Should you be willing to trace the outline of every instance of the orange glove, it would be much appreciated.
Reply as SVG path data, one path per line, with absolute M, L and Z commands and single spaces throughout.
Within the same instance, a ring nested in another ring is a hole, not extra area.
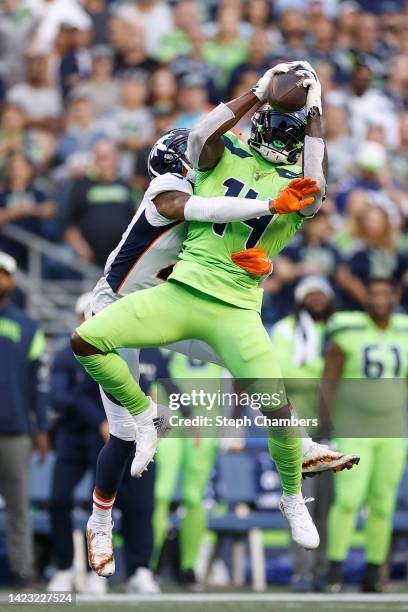
M 240 267 L 251 274 L 258 276 L 263 276 L 271 273 L 273 269 L 273 265 L 271 261 L 264 250 L 260 248 L 250 248 L 246 250 L 234 253 L 230 256 L 233 262 Z
M 273 202 L 273 210 L 277 213 L 282 214 L 286 214 L 298 211 L 304 207 L 314 202 L 314 197 L 304 197 L 309 196 L 320 191 L 319 187 L 314 179 L 306 178 L 300 179 L 300 178 L 291 181 L 288 185 Z

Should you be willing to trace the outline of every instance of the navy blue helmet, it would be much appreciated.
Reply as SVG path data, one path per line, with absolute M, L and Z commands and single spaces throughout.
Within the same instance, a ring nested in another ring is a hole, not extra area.
M 297 160 L 303 148 L 307 123 L 307 118 L 303 110 L 292 112 L 287 112 L 274 110 L 270 105 L 255 112 L 251 119 L 251 132 L 249 140 L 249 145 L 268 161 L 275 164 L 294 164 Z
M 188 170 L 192 168 L 186 157 L 186 153 L 189 130 L 185 128 L 175 128 L 161 136 L 153 146 L 149 155 L 148 162 L 148 172 L 151 179 L 160 175 L 167 173 L 183 174 L 183 168 Z

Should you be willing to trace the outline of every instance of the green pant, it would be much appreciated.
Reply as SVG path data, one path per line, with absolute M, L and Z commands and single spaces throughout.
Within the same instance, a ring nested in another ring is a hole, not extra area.
M 347 555 L 358 512 L 363 506 L 368 505 L 368 515 L 365 528 L 366 536 L 366 559 L 368 563 L 382 564 L 387 557 L 392 529 L 392 522 L 398 486 L 405 466 L 407 451 L 405 439 L 386 438 L 342 439 L 337 440 L 338 446 L 337 450 L 344 453 L 353 453 L 357 447 L 361 459 L 358 469 L 337 473 L 335 480 L 335 500 L 329 514 L 328 537 L 328 558 L 332 561 L 343 561 Z
M 279 395 L 280 399 L 277 405 L 272 399 L 272 395 L 283 388 L 279 364 L 269 337 L 257 312 L 235 307 L 191 288 L 173 281 L 131 294 L 107 307 L 79 327 L 76 331 L 82 339 L 99 349 L 104 354 L 78 358 L 91 376 L 134 415 L 142 411 L 148 406 L 148 400 L 131 374 L 125 362 L 115 351 L 119 348 L 140 348 L 161 346 L 185 339 L 196 339 L 205 341 L 215 350 L 234 377 L 242 382 L 249 393 L 266 393 L 271 399 L 264 407 L 264 411 L 272 411 L 285 406 L 287 402 L 284 392 Z M 284 492 L 290 495 L 299 491 L 301 476 L 301 448 L 300 439 L 285 430 L 277 432 L 271 431 L 269 447 L 281 476 Z
M 199 439 L 179 437 L 161 440 L 156 459 L 155 505 L 153 521 L 155 544 L 152 565 L 156 568 L 167 531 L 167 520 L 170 506 L 177 484 L 179 476 L 181 477 L 181 499 L 184 509 L 184 514 L 181 522 L 180 536 L 181 570 L 194 569 L 198 552 L 206 527 L 206 516 L 203 500 L 208 481 L 215 461 L 218 442 L 215 438 L 203 438 Z

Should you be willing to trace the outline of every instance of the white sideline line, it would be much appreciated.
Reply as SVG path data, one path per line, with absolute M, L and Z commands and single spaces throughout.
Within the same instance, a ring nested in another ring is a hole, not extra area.
M 154 596 L 142 595 L 114 594 L 108 594 L 101 596 L 78 594 L 76 598 L 77 603 L 88 603 L 103 602 L 107 603 L 134 602 L 168 603 L 175 602 L 181 603 L 220 602 L 291 602 L 296 603 L 317 602 L 329 602 L 333 603 L 340 602 L 363 603 L 408 603 L 408 593 L 397 594 L 362 594 L 358 593 L 324 594 L 287 594 L 277 593 L 253 594 L 221 593 L 219 594 L 163 594 Z

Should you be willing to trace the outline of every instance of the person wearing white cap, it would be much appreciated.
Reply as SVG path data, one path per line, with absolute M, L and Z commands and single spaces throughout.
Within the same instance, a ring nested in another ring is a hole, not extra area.
M 324 365 L 323 348 L 327 321 L 334 311 L 334 291 L 326 279 L 318 276 L 308 276 L 299 282 L 295 289 L 295 312 L 279 321 L 272 329 L 271 338 L 278 353 L 287 391 L 299 416 L 304 419 L 316 419 L 318 415 L 318 405 L 319 389 Z M 322 553 L 315 555 L 305 554 L 301 548 L 292 549 L 294 560 L 294 572 L 292 578 L 292 589 L 296 592 L 313 590 L 314 580 L 318 578 L 317 573 L 323 566 L 324 558 L 318 558 Z M 348 455 L 334 451 L 324 445 L 316 445 L 310 437 L 303 438 L 303 445 L 310 448 L 304 450 L 304 457 L 313 456 L 310 466 L 311 474 L 321 471 L 323 465 L 332 464 L 334 472 L 337 465 L 349 462 L 350 466 L 358 462 L 358 456 L 354 454 Z M 306 480 L 302 488 L 305 496 L 315 496 L 318 500 L 315 506 L 315 520 L 324 515 L 321 510 L 327 500 L 327 481 L 316 496 L 317 480 Z M 319 534 L 324 537 L 324 525 L 319 525 Z M 308 429 L 310 435 L 317 433 L 317 427 Z M 324 556 L 324 546 L 320 549 Z
M 41 361 L 45 348 L 45 341 L 43 333 L 29 316 L 11 303 L 10 296 L 16 285 L 14 276 L 17 267 L 15 259 L 4 252 L 0 252 L 0 368 L 1 372 L 0 389 L 2 403 L 0 413 L 0 494 L 6 502 L 7 526 L 9 561 L 17 585 L 23 586 L 32 578 L 33 566 L 32 537 L 30 519 L 29 486 L 30 462 L 33 438 L 39 454 L 39 460 L 43 461 L 48 451 L 47 395 L 41 375 Z

